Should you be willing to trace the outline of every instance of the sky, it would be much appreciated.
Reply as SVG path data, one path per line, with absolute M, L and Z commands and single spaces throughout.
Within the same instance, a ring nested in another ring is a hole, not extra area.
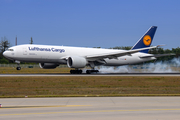
M 6 37 L 12 45 L 10 46 L 15 46 L 15 39 L 17 35 L 18 45 L 23 44 L 29 44 L 32 36 L 34 44 L 53 45 L 75 46 L 82 47 L 98 47 L 107 48 L 119 46 L 133 46 L 151 26 L 158 26 L 156 33 L 154 37 L 152 45 L 160 45 L 165 44 L 164 49 L 170 49 L 180 47 L 180 0 L 0 0 L 0 37 Z

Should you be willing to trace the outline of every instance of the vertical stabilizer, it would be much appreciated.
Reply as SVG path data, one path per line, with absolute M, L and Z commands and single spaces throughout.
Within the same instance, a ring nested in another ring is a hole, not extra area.
M 150 28 L 149 29 L 138 41 L 131 49 L 131 50 L 136 49 L 145 48 L 146 47 L 150 47 L 151 43 L 152 43 L 155 32 L 156 32 L 157 26 L 153 26 Z M 149 49 L 147 50 L 143 50 L 139 52 L 148 53 Z

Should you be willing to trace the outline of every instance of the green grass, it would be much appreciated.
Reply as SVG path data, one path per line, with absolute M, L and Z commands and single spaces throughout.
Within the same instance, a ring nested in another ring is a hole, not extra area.
M 45 73 L 43 74 L 52 73 L 69 73 L 70 69 L 71 68 L 63 68 L 49 69 L 34 68 L 23 68 L 20 70 L 16 70 L 16 68 L 10 67 L 0 67 L 0 74 L 24 74 L 22 73 L 28 74 L 29 73 L 31 74 L 35 73 L 33 74 L 38 73 L 42 73 L 40 74 Z
M 73 96 L 71 97 L 82 96 L 179 96 L 180 94 L 180 77 L 128 77 L 110 76 L 112 77 L 106 76 L 102 77 L 96 76 L 84 77 L 86 76 L 80 77 L 72 77 L 68 77 L 63 76 L 59 77 L 0 77 L 0 97 L 23 97 L 26 95 L 29 97 L 66 97 Z

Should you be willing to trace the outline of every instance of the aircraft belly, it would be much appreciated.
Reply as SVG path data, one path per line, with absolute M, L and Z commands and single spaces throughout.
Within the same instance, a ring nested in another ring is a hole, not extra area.
M 118 59 L 105 59 L 106 63 L 107 63 L 106 66 L 119 66 L 129 64 L 130 61 L 131 60 L 123 57 L 119 57 Z

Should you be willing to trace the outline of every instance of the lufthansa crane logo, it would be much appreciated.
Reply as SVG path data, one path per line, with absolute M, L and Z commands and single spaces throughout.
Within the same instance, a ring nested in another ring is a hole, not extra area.
M 147 46 L 149 46 L 151 43 L 151 37 L 149 35 L 145 35 L 143 39 L 143 43 Z

